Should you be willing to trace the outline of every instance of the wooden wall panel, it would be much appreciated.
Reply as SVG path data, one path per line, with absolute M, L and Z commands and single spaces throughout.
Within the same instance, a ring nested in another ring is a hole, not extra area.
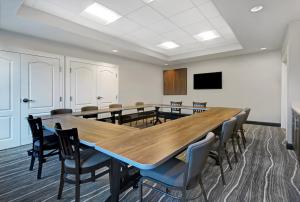
M 187 69 L 185 68 L 181 69 L 177 69 L 175 74 L 175 83 L 174 81 L 175 87 L 175 94 L 178 95 L 187 95 Z
M 185 68 L 181 68 L 183 69 L 166 70 L 163 72 L 164 84 L 164 95 L 186 95 L 187 93 L 187 69 Z
M 168 70 L 163 72 L 164 84 L 164 95 L 172 95 L 174 94 L 174 90 L 175 86 L 174 85 L 175 71 L 173 70 Z

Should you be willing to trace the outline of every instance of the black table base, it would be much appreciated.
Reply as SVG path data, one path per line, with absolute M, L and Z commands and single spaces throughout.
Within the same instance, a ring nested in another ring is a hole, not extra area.
M 139 170 L 133 167 L 128 167 L 128 164 L 123 163 L 116 159 L 112 159 L 111 168 L 110 189 L 111 195 L 105 200 L 108 202 L 118 202 L 119 200 L 119 195 L 131 187 L 136 188 L 138 187 L 138 183 L 141 176 L 140 175 Z

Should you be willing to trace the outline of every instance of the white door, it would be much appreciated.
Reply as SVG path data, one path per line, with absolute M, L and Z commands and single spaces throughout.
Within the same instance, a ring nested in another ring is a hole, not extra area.
M 21 108 L 21 144 L 27 144 L 32 142 L 32 138 L 26 118 L 30 114 L 36 116 L 44 115 L 48 114 L 51 110 L 62 107 L 62 78 L 60 64 L 60 60 L 57 58 L 52 58 L 21 54 L 21 101 L 22 99 Z
M 0 150 L 21 145 L 20 144 L 20 58 L 19 54 L 0 51 Z
M 96 106 L 97 104 L 97 98 L 96 94 L 97 90 L 96 88 L 97 84 L 96 78 L 97 80 L 97 67 L 94 65 L 86 63 L 75 61 L 71 61 L 70 64 L 71 81 L 70 98 L 71 108 L 75 111 L 80 111 L 81 107 L 88 106 Z
M 118 103 L 118 72 L 116 68 L 110 67 L 98 67 L 97 74 L 97 91 L 98 105 L 100 108 L 104 108 L 109 106 L 109 104 Z

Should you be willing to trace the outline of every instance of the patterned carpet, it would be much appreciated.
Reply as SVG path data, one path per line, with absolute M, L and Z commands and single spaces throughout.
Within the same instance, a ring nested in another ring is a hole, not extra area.
M 213 160 L 209 159 L 203 174 L 204 178 L 203 180 L 205 188 L 209 197 L 209 201 L 267 201 L 274 202 L 279 201 L 300 202 L 300 169 L 294 152 L 286 150 L 285 145 L 285 134 L 280 128 L 251 125 L 247 125 L 246 128 L 247 147 L 242 154 L 239 154 L 239 162 L 235 163 L 232 152 L 230 152 L 233 165 L 233 170 L 228 169 L 228 164 L 224 160 L 225 177 L 227 185 L 223 186 L 220 177 L 219 167 L 215 165 Z M 30 160 L 26 152 L 29 146 L 24 146 L 16 148 L 0 151 L 0 201 L 26 201 L 30 202 L 35 201 L 57 201 L 56 198 L 59 181 L 60 168 L 58 159 L 55 157 L 51 158 L 44 166 L 43 175 L 41 180 L 36 179 L 37 168 L 35 164 L 34 171 L 28 171 Z M 105 176 L 94 183 L 83 184 L 81 187 L 81 201 L 104 201 L 109 195 L 108 176 Z M 144 191 L 144 201 L 158 202 L 159 201 L 175 201 L 175 200 L 145 188 Z M 138 202 L 138 190 L 131 189 L 119 196 L 122 201 Z M 73 201 L 74 197 L 74 185 L 66 184 L 64 188 L 63 197 L 60 201 Z M 188 197 L 197 196 L 200 192 L 200 186 L 188 192 Z M 202 196 L 194 201 L 204 201 Z M 152 185 L 157 187 L 160 185 L 154 184 Z

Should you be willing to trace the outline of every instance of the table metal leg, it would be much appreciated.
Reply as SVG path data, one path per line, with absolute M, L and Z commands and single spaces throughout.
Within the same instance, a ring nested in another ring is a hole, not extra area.
M 118 124 L 121 125 L 122 125 L 123 121 L 122 123 L 122 111 L 117 112 L 118 114 Z
M 111 194 L 106 200 L 106 202 L 115 202 L 119 201 L 119 195 L 130 188 L 131 187 L 136 188 L 140 178 L 139 170 L 133 167 L 128 168 L 128 165 L 123 163 L 116 159 L 112 158 L 110 172 L 110 190 Z
M 159 118 L 159 107 L 155 107 L 155 113 L 156 119 L 154 123 L 155 126 L 157 123 L 161 123 L 160 119 Z
M 116 121 L 116 119 L 115 112 L 111 112 L 111 120 L 114 125 Z
M 117 202 L 119 201 L 120 187 L 121 168 L 121 164 L 118 160 L 114 159 L 112 159 L 111 167 L 111 171 L 110 188 L 111 196 L 105 201 L 110 202 Z

